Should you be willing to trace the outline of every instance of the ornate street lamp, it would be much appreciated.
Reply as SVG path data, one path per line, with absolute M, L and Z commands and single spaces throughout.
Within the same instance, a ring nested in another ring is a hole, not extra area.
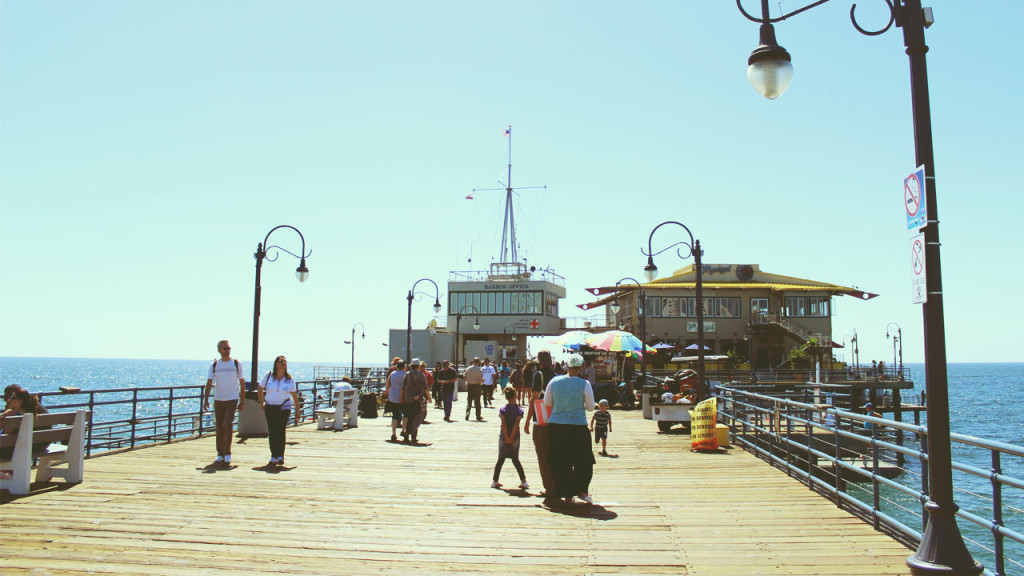
M 924 228 L 927 301 L 923 305 L 923 313 L 927 395 L 929 500 L 925 505 L 927 523 L 917 552 L 906 561 L 913 574 L 980 574 L 984 567 L 972 558 L 957 527 L 955 514 L 958 509 L 953 497 L 948 391 L 937 201 L 926 57 L 925 31 L 934 21 L 931 8 L 922 8 L 921 0 L 885 0 L 890 12 L 889 22 L 880 30 L 868 31 L 859 25 L 855 16 L 856 3 L 851 7 L 850 17 L 854 27 L 863 34 L 870 36 L 883 34 L 895 25 L 903 30 L 905 51 L 909 58 L 914 136 L 916 151 L 916 166 L 923 166 L 928 179 L 925 201 L 928 220 Z M 761 18 L 755 17 L 744 11 L 741 0 L 737 0 L 738 9 L 748 19 L 762 24 L 761 45 L 751 55 L 748 63 L 752 68 L 756 63 L 785 68 L 791 58 L 775 42 L 770 25 L 829 1 L 818 0 L 794 11 L 770 19 L 767 0 L 761 0 Z M 781 76 L 773 81 L 770 73 L 765 72 L 763 95 L 775 98 L 785 90 Z M 765 51 L 765 27 L 772 33 Z
M 476 315 L 473 326 L 474 331 L 480 329 L 479 312 L 474 305 L 465 305 L 456 313 L 456 352 L 455 357 L 456 369 L 457 371 L 460 364 L 459 356 L 463 350 L 460 339 L 460 325 L 463 314 L 467 309 L 471 309 Z
M 890 335 L 893 340 L 893 364 L 896 368 L 898 377 L 900 381 L 904 381 L 902 353 L 902 341 L 901 328 L 899 324 L 891 321 L 886 328 L 886 338 L 890 340 Z M 897 331 L 893 334 L 890 333 L 890 327 L 895 326 Z M 897 344 L 899 349 L 898 358 L 898 365 L 897 362 Z
M 275 262 L 278 256 L 278 251 L 283 252 L 300 259 L 300 264 L 296 271 L 296 276 L 300 284 L 308 279 L 309 271 L 306 265 L 306 258 L 312 254 L 306 251 L 303 234 L 296 228 L 289 225 L 279 225 L 268 232 L 263 242 L 259 243 L 255 254 L 256 264 L 253 325 L 251 377 L 250 381 L 252 386 L 256 385 L 257 379 L 259 324 L 261 297 L 261 272 L 263 261 Z M 301 244 L 300 254 L 298 255 L 276 245 L 268 245 L 269 238 L 273 232 L 281 228 L 288 228 L 293 230 L 300 236 Z
M 412 321 L 411 317 L 412 303 L 415 297 L 419 295 L 424 295 L 429 296 L 429 293 L 416 293 L 416 286 L 421 282 L 428 282 L 434 286 L 435 290 L 435 303 L 433 307 L 435 314 L 441 312 L 441 305 L 439 301 L 439 297 L 440 291 L 437 284 L 433 280 L 426 278 L 415 281 L 407 296 L 408 306 L 407 340 L 406 353 L 406 364 L 408 365 L 412 358 L 411 349 L 411 339 Z
M 649 258 L 644 270 L 648 282 L 652 282 L 657 278 L 658 270 L 653 261 L 653 257 L 678 246 L 676 253 L 680 259 L 694 257 L 696 276 L 696 303 L 698 346 L 698 383 L 696 393 L 698 401 L 705 399 L 708 393 L 705 380 L 704 345 L 704 307 L 702 291 L 702 251 L 699 240 L 695 238 L 687 226 L 675 221 L 666 221 L 656 226 L 650 233 L 647 252 L 642 252 Z M 688 233 L 689 241 L 683 240 L 675 243 L 657 252 L 653 252 L 652 245 L 653 236 L 658 229 L 667 224 L 679 226 Z M 683 253 L 681 248 L 686 248 L 687 252 Z
M 357 322 L 352 328 L 352 333 L 351 340 L 343 342 L 346 344 L 351 344 L 352 348 L 351 349 L 350 378 L 355 378 L 354 365 L 355 336 L 356 327 L 362 327 L 362 339 L 365 339 L 365 326 L 361 322 Z
M 646 346 L 646 307 L 645 292 L 641 283 L 632 277 L 625 277 L 616 282 L 615 287 L 616 291 L 616 295 L 609 307 L 614 315 L 618 315 L 620 308 L 618 301 L 618 289 L 621 283 L 628 281 L 631 282 L 637 286 L 637 308 L 640 318 L 640 339 L 644 346 L 641 351 L 641 367 L 642 379 L 641 390 L 648 384 L 647 379 L 647 366 L 646 359 L 647 355 Z
M 512 323 L 507 323 L 503 328 L 502 351 L 502 359 L 506 359 L 506 342 L 505 337 L 508 333 L 508 329 L 511 328 L 511 338 L 514 343 L 516 339 L 516 326 Z

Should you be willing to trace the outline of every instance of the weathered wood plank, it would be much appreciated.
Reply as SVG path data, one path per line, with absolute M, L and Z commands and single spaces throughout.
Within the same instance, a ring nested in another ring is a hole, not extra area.
M 618 458 L 598 458 L 592 489 L 598 506 L 573 508 L 569 513 L 542 508 L 531 438 L 524 437 L 521 457 L 533 489 L 528 493 L 489 489 L 498 435 L 495 414 L 488 410 L 489 423 L 434 423 L 421 428 L 421 439 L 432 445 L 418 448 L 389 442 L 389 419 L 360 419 L 360 427 L 342 432 L 319 431 L 311 424 L 288 430 L 287 469 L 266 469 L 267 440 L 249 439 L 235 443 L 232 468 L 209 467 L 215 439 L 207 437 L 89 459 L 85 483 L 65 490 L 35 485 L 35 494 L 15 499 L 6 496 L 0 512 L 4 524 L 2 574 L 325 574 L 465 573 L 570 574 L 831 575 L 906 574 L 905 560 L 910 551 L 759 460 L 734 448 L 719 454 L 690 454 L 687 436 L 661 434 L 637 412 L 616 412 L 610 449 Z M 508 461 L 501 472 L 507 488 L 519 484 Z

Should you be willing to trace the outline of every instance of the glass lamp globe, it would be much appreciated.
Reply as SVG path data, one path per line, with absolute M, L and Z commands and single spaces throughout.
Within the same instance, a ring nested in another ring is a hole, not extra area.
M 296 277 L 300 283 L 304 282 L 308 279 L 309 275 L 309 271 L 305 263 L 304 257 L 300 262 L 300 266 L 296 270 Z

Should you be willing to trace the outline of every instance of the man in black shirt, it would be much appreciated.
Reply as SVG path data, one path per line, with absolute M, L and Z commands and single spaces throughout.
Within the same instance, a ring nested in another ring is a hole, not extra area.
M 442 364 L 442 369 L 435 374 L 435 380 L 440 383 L 441 397 L 443 401 L 444 411 L 444 421 L 451 422 L 451 414 L 453 398 L 457 377 L 457 373 L 455 369 L 450 366 L 450 362 L 446 360 Z

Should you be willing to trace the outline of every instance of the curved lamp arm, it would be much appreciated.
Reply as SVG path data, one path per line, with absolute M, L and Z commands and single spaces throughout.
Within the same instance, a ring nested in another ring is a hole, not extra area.
M 641 251 L 644 255 L 648 256 L 648 262 L 644 269 L 648 281 L 652 281 L 657 278 L 658 270 L 653 261 L 653 256 L 658 255 L 678 246 L 676 252 L 680 259 L 685 259 L 692 256 L 699 262 L 701 252 L 699 240 L 695 240 L 693 235 L 688 227 L 679 222 L 673 221 L 666 221 L 656 226 L 652 231 L 649 237 L 647 252 Z M 689 237 L 689 243 L 685 240 L 677 242 L 657 252 L 653 251 L 652 246 L 653 236 L 659 228 L 669 224 L 675 225 L 684 229 Z M 686 255 L 682 251 L 682 246 L 687 249 Z
M 434 312 L 439 313 L 442 307 L 439 301 L 439 297 L 440 291 L 438 285 L 432 280 L 428 278 L 422 278 L 414 283 L 408 294 L 407 298 L 411 304 L 416 295 L 422 295 L 429 296 L 429 294 L 425 292 L 416 292 L 416 288 L 419 283 L 426 281 L 433 285 L 435 289 L 435 297 Z
M 301 282 L 305 282 L 309 275 L 309 271 L 306 265 L 305 259 L 311 255 L 311 251 L 307 252 L 305 245 L 304 237 L 298 229 L 290 225 L 279 225 L 270 230 L 265 237 L 264 242 L 258 246 L 257 258 L 263 258 L 270 262 L 275 262 L 278 256 L 278 251 L 283 252 L 300 259 L 300 264 L 296 271 L 296 277 Z M 276 245 L 268 245 L 269 237 L 277 230 L 282 228 L 288 228 L 293 230 L 299 235 L 301 242 L 301 251 L 298 255 L 288 250 Z M 273 254 L 270 250 L 274 250 Z

